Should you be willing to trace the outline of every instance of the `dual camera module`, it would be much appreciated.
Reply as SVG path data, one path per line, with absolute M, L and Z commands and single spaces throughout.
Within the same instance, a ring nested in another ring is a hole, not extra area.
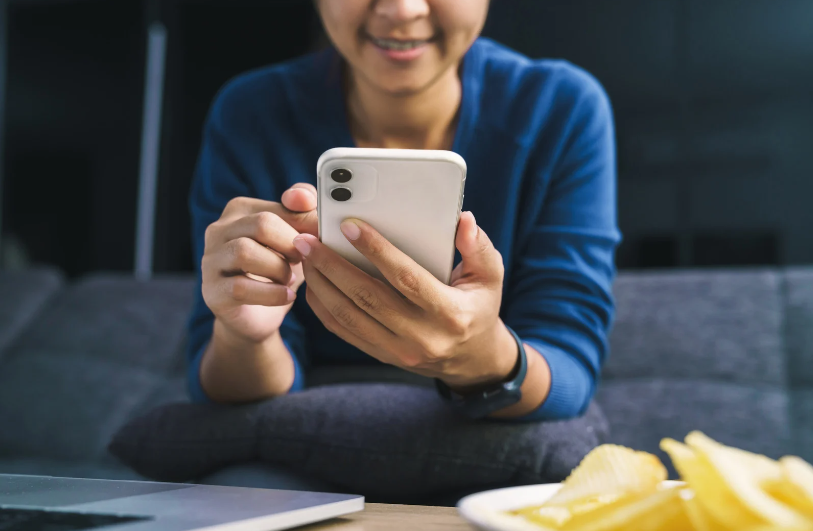
M 331 197 L 336 201 L 341 202 L 345 202 L 351 199 L 352 193 L 350 189 L 345 187 L 337 187 L 330 191 Z M 352 173 L 349 169 L 341 169 L 332 170 L 331 175 L 332 180 L 340 184 L 348 183 L 352 178 Z

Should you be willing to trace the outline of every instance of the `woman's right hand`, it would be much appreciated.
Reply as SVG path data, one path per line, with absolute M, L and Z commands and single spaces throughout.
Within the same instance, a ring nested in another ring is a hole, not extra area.
M 300 183 L 293 186 L 282 195 L 280 203 L 242 197 L 230 200 L 219 220 L 208 227 L 205 236 L 205 247 L 202 263 L 202 288 L 204 300 L 222 327 L 239 339 L 260 343 L 277 333 L 296 296 L 296 292 L 304 280 L 301 263 L 302 257 L 293 245 L 293 239 L 300 233 L 318 234 L 317 210 L 317 192 L 313 185 Z

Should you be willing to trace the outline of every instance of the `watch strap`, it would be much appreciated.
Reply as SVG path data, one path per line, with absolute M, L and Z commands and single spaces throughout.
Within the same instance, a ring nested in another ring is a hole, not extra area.
M 525 380 L 527 373 L 527 354 L 523 343 L 514 330 L 506 326 L 518 345 L 518 360 L 508 380 L 497 385 L 471 394 L 461 395 L 454 392 L 446 383 L 439 379 L 435 380 L 437 389 L 442 398 L 468 417 L 474 419 L 483 418 L 495 412 L 515 404 L 522 400 L 521 387 Z

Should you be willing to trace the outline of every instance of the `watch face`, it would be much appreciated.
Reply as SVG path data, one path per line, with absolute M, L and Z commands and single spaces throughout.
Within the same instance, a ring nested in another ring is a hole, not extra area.
M 460 403 L 462 408 L 467 417 L 474 419 L 479 419 L 484 418 L 491 414 L 518 403 L 521 399 L 521 391 L 518 389 L 512 389 L 500 388 L 500 389 L 484 393 L 474 398 L 470 398 Z

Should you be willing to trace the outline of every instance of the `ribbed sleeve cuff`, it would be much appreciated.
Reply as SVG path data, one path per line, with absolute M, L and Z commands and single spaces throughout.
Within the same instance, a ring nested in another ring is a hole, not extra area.
M 212 403 L 213 401 L 208 396 L 202 386 L 200 379 L 200 367 L 204 352 L 207 346 L 206 343 L 197 353 L 188 367 L 187 380 L 187 385 L 188 393 L 192 402 L 199 403 Z M 304 373 L 297 357 L 293 352 L 288 342 L 283 340 L 285 346 L 292 358 L 294 365 L 294 381 L 288 393 L 294 393 L 304 390 Z
M 559 420 L 577 417 L 583 413 L 594 392 L 594 382 L 586 368 L 577 360 L 570 355 L 560 350 L 544 344 L 532 341 L 524 342 L 543 356 L 549 365 L 551 374 L 551 386 L 547 399 L 537 410 L 523 417 L 516 419 L 522 421 L 547 420 Z

